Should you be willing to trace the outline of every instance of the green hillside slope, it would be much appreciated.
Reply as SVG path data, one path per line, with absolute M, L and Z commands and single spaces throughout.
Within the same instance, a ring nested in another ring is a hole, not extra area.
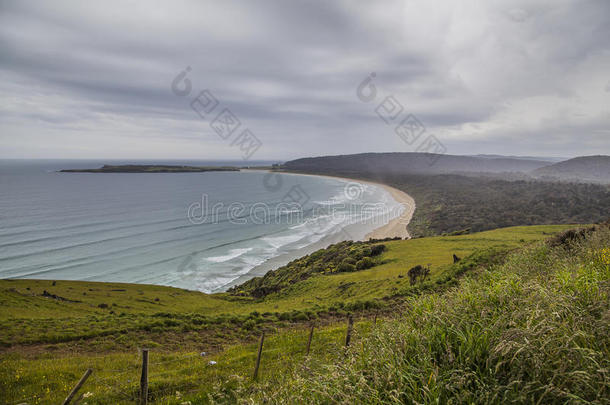
M 610 231 L 606 227 L 573 242 L 536 244 L 509 256 L 505 263 L 469 273 L 457 287 L 441 293 L 435 292 L 410 298 L 405 302 L 408 309 L 370 332 L 364 332 L 358 345 L 354 345 L 346 356 L 319 370 L 298 366 L 280 383 L 256 390 L 243 384 L 233 390 L 252 402 L 321 404 L 332 403 L 350 404 L 359 403 L 391 404 L 400 403 L 581 403 L 606 404 L 610 395 Z
M 392 402 L 391 392 L 401 392 L 398 400 L 428 402 L 454 394 L 468 402 L 477 398 L 537 398 L 547 388 L 551 399 L 564 397 L 560 390 L 591 398 L 592 392 L 607 393 L 607 335 L 607 285 L 610 256 L 608 231 L 599 231 L 571 250 L 539 241 L 569 226 L 537 226 L 500 229 L 476 234 L 378 242 L 371 244 L 341 244 L 276 270 L 267 285 L 279 279 L 282 287 L 264 296 L 252 296 L 254 282 L 247 283 L 232 292 L 211 295 L 159 286 L 39 280 L 2 280 L 0 284 L 2 342 L 0 396 L 10 403 L 59 403 L 87 366 L 94 368 L 94 375 L 83 389 L 91 394 L 86 403 L 131 403 L 137 397 L 139 376 L 138 346 L 151 348 L 150 397 L 163 403 L 209 403 L 211 399 L 231 403 L 241 400 L 280 402 Z M 345 254 L 351 249 L 363 250 L 383 243 L 385 250 L 372 258 L 374 266 L 364 270 L 315 272 L 299 281 L 287 276 L 305 262 L 329 254 Z M 250 381 L 256 350 L 256 340 L 262 330 L 268 331 L 259 383 Z M 343 354 L 346 313 L 351 312 L 357 319 L 351 350 Z M 430 276 L 411 285 L 407 271 L 417 265 L 430 266 Z M 554 391 L 542 384 L 566 383 L 569 375 L 586 384 L 580 392 L 571 385 Z M 508 359 L 516 356 L 520 371 L 535 366 L 547 370 L 535 375 L 516 375 Z M 310 358 L 306 359 L 304 353 L 310 321 L 317 325 Z M 518 349 L 540 354 L 530 363 L 518 356 Z M 557 357 L 564 352 L 575 358 L 559 369 Z M 378 312 L 380 321 L 377 327 L 370 321 Z M 566 373 L 554 378 L 553 369 Z M 463 258 L 454 265 L 453 254 Z M 577 374 L 580 366 L 586 375 Z
M 0 280 L 0 326 L 3 330 L 0 343 L 5 346 L 39 343 L 69 343 L 86 349 L 91 343 L 86 339 L 105 340 L 108 350 L 113 350 L 113 341 L 119 349 L 127 342 L 134 347 L 150 339 L 167 342 L 165 335 L 173 336 L 184 331 L 209 331 L 211 325 L 235 337 L 247 338 L 258 324 L 314 318 L 321 314 L 359 307 L 384 306 L 383 298 L 405 294 L 418 286 L 411 286 L 408 275 L 408 270 L 417 265 L 430 266 L 429 282 L 444 281 L 450 276 L 453 254 L 463 258 L 475 251 L 492 247 L 499 250 L 516 248 L 525 243 L 543 238 L 549 234 L 566 229 L 568 225 L 507 228 L 467 235 L 435 237 L 372 243 L 339 244 L 321 252 L 336 251 L 340 256 L 356 246 L 372 247 L 383 244 L 386 249 L 375 258 L 375 267 L 351 272 L 337 272 L 334 266 L 329 272 L 301 278 L 296 282 L 282 284 L 282 288 L 261 298 L 247 294 L 236 294 L 240 289 L 248 289 L 256 280 L 249 282 L 229 293 L 209 294 L 161 286 L 94 282 L 38 280 Z M 276 270 L 267 277 L 284 274 L 297 274 L 300 261 L 321 253 L 319 252 Z M 246 324 L 252 328 L 235 328 L 234 324 L 241 324 L 253 319 L 256 325 Z M 276 287 L 271 279 L 271 290 Z

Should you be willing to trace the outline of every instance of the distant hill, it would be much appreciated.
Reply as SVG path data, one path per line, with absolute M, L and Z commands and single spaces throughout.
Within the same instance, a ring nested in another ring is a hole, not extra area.
M 511 158 L 523 160 L 533 160 L 544 161 L 554 163 L 564 161 L 569 159 L 565 157 L 550 157 L 528 156 L 520 156 L 508 155 L 486 154 L 478 154 L 476 155 L 467 155 L 469 156 L 487 158 Z
M 606 183 L 610 183 L 610 156 L 600 155 L 590 156 L 579 157 L 553 164 L 533 170 L 530 174 L 539 178 L 544 178 L 564 180 L 571 180 Z
M 477 173 L 530 172 L 539 168 L 549 165 L 548 161 L 507 157 L 442 155 L 421 153 L 398 153 L 372 153 L 304 158 L 286 162 L 284 166 L 289 170 L 313 172 L 341 171 L 345 173 L 350 172 L 360 172 L 392 174 L 432 174 L 455 173 Z

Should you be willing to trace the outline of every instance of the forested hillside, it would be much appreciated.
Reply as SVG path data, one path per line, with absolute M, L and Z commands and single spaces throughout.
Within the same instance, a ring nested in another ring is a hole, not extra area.
M 346 174 L 365 172 L 375 174 L 411 174 L 415 173 L 428 174 L 466 172 L 479 173 L 526 172 L 548 165 L 549 162 L 531 159 L 523 159 L 507 157 L 487 157 L 465 156 L 402 152 L 394 153 L 367 153 L 350 155 L 328 156 L 298 159 L 284 163 L 286 169 L 296 171 L 304 171 L 312 173 L 323 173 L 329 171 L 340 171 Z
M 509 226 L 524 225 L 567 223 L 596 223 L 606 219 L 610 210 L 610 190 L 609 186 L 580 183 L 568 183 L 533 181 L 511 181 L 454 175 L 420 176 L 386 176 L 384 180 L 413 196 L 416 202 L 417 208 L 409 228 L 413 235 L 443 234 L 468 229 L 472 232 Z
M 580 157 L 557 163 L 537 169 L 532 172 L 533 175 L 542 178 L 555 179 L 571 181 L 587 181 L 603 183 L 610 183 L 610 156 L 605 156 L 599 155 L 597 156 L 588 156 Z
M 339 170 L 322 166 L 305 172 L 341 176 L 384 183 L 405 191 L 415 199 L 417 208 L 408 228 L 412 236 L 433 235 L 465 230 L 478 231 L 510 226 L 542 224 L 577 223 L 595 223 L 605 220 L 610 210 L 610 189 L 609 185 L 534 180 L 507 180 L 490 177 L 449 174 L 398 174 L 390 171 L 370 170 L 353 166 Z M 286 167 L 296 167 L 289 162 Z

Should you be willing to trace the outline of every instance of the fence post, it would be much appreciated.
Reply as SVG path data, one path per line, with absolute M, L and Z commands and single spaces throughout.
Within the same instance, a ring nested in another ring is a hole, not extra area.
M 348 318 L 348 324 L 346 337 L 345 342 L 345 347 L 348 347 L 350 343 L 353 326 L 353 316 L 350 314 Z
M 259 345 L 257 358 L 256 360 L 254 372 L 253 376 L 253 380 L 257 380 L 262 353 L 264 341 L 265 333 L 263 330 L 261 337 Z
M 148 349 L 142 349 L 142 369 L 140 385 L 140 405 L 147 405 L 148 389 L 148 356 L 149 352 Z
M 92 372 L 92 368 L 88 368 L 81 378 L 71 391 L 63 402 L 62 405 L 68 405 L 77 393 L 79 389 L 83 386 L 85 382 Z
M 314 331 L 314 326 L 312 323 L 308 339 L 306 350 L 306 356 L 309 356 L 312 339 Z

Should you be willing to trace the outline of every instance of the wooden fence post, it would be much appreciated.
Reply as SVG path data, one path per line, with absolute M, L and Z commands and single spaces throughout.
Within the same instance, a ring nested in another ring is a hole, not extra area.
M 83 386 L 87 379 L 91 374 L 92 372 L 92 368 L 88 368 L 84 374 L 78 382 L 71 391 L 63 402 L 62 405 L 68 405 L 77 393 L 79 389 Z
M 148 356 L 149 352 L 148 349 L 142 349 L 142 369 L 140 385 L 140 405 L 147 405 L 148 391 Z
M 314 331 L 314 326 L 312 323 L 308 339 L 306 350 L 306 356 L 309 356 L 312 339 Z
M 348 318 L 348 324 L 346 337 L 345 342 L 345 347 L 348 347 L 350 343 L 353 326 L 353 316 L 350 314 Z
M 259 346 L 258 351 L 257 359 L 256 360 L 254 372 L 253 376 L 253 380 L 257 380 L 260 364 L 264 341 L 265 333 L 263 330 L 261 337 Z

